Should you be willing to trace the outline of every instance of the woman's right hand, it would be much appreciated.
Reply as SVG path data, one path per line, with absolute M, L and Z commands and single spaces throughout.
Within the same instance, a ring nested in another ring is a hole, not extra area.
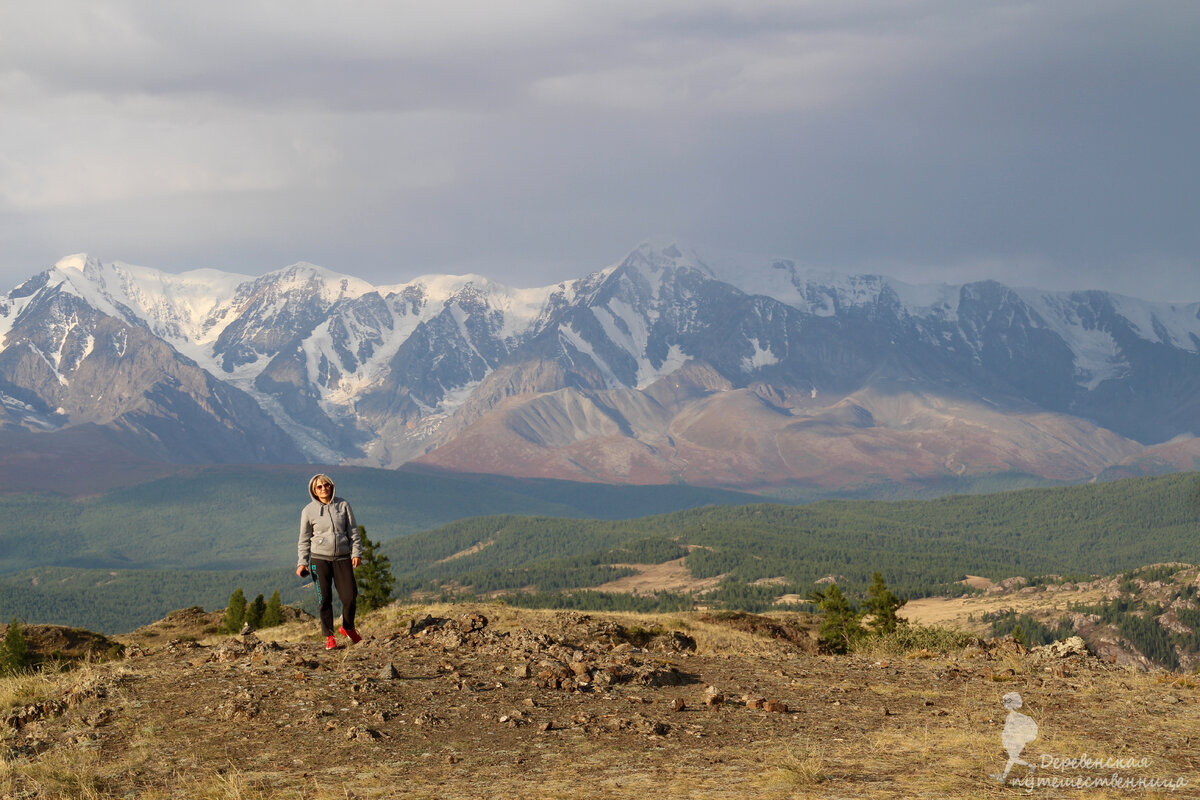
M 296 571 L 297 576 L 302 578 L 307 576 L 307 568 L 303 565 L 298 565 Z

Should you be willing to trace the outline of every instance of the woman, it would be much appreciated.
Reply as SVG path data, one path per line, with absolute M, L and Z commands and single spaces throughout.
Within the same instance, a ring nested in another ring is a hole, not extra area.
M 353 570 L 361 564 L 362 549 L 360 532 L 348 501 L 334 495 L 334 484 L 326 474 L 316 474 L 309 481 L 309 493 L 313 500 L 301 512 L 297 575 L 303 578 L 311 571 L 318 586 L 320 597 L 320 621 L 322 632 L 326 637 L 326 650 L 333 650 L 339 646 L 334 636 L 331 583 L 335 585 L 342 607 L 342 624 L 337 631 L 357 644 L 361 639 L 354 626 L 357 591 L 357 585 Z

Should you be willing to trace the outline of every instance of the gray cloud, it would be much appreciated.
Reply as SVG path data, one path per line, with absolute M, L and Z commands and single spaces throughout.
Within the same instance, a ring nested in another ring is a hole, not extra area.
M 966 281 L 985 277 L 1052 288 L 1107 288 L 1152 298 L 1200 300 L 1200 238 L 1192 210 L 1200 166 L 1192 151 L 1200 129 L 1200 7 L 1190 2 L 861 2 L 521 2 L 203 3 L 45 1 L 0 11 L 0 284 L 7 287 L 77 250 L 169 270 L 207 266 L 254 274 L 304 259 L 382 283 L 435 271 L 477 271 L 516 285 L 544 284 L 600 268 L 649 236 L 669 234 L 699 245 L 789 257 L 842 271 L 880 271 L 908 280 Z

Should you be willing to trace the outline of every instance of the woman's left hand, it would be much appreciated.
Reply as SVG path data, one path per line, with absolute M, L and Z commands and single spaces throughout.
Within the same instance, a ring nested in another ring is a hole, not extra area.
M 362 559 L 358 557 L 354 557 L 352 560 L 352 567 L 355 568 L 360 567 Z

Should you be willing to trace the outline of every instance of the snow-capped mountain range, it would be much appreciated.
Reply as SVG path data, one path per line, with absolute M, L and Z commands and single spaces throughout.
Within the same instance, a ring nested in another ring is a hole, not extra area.
M 1200 421 L 1200 304 L 1152 303 L 1102 292 L 1050 292 L 985 283 L 915 286 L 875 275 L 844 276 L 804 269 L 791 259 L 760 262 L 707 256 L 671 244 L 640 246 L 619 263 L 579 279 L 536 289 L 513 289 L 477 275 L 431 276 L 382 287 L 303 262 L 256 278 L 210 270 L 176 274 L 78 255 L 66 258 L 0 298 L 0 425 L 51 434 L 85 423 L 102 427 L 120 446 L 151 458 L 184 462 L 303 461 L 393 466 L 411 462 L 464 471 L 618 482 L 681 482 L 749 488 L 929 482 L 1001 472 L 1076 482 L 1124 464 L 1133 471 L 1192 467 Z

